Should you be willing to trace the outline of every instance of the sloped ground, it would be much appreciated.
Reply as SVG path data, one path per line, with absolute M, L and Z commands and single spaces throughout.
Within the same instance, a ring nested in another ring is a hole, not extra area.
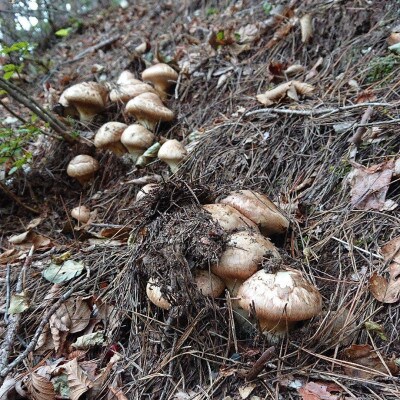
M 370 210 L 364 203 L 376 186 L 365 183 L 363 194 L 356 203 L 347 174 L 361 166 L 388 169 L 399 154 L 398 103 L 399 57 L 389 52 L 387 40 L 399 14 L 397 2 L 371 2 L 368 6 L 355 2 L 317 4 L 310 2 L 283 3 L 277 15 L 268 15 L 269 9 L 258 2 L 244 2 L 235 6 L 155 4 L 140 4 L 124 10 L 106 10 L 86 22 L 84 32 L 57 44 L 44 56 L 56 61 L 53 71 L 26 88 L 51 104 L 51 88 L 58 93 L 74 82 L 105 78 L 114 82 L 121 71 L 128 68 L 139 75 L 146 65 L 133 49 L 146 38 L 160 61 L 175 62 L 182 70 L 175 93 L 167 103 L 178 115 L 174 123 L 159 127 L 159 136 L 187 141 L 189 134 L 197 130 L 200 138 L 190 157 L 170 181 L 166 167 L 157 161 L 140 171 L 113 155 L 86 148 L 50 143 L 38 144 L 32 171 L 13 182 L 12 190 L 27 204 L 40 210 L 40 220 L 34 231 L 49 238 L 52 242 L 37 245 L 24 279 L 24 289 L 30 292 L 30 306 L 13 347 L 13 358 L 23 353 L 53 303 L 61 297 L 64 306 L 59 309 L 59 318 L 68 313 L 73 321 L 91 321 L 69 333 L 59 323 L 46 340 L 41 336 L 41 347 L 9 371 L 16 380 L 24 379 L 29 390 L 43 392 L 58 373 L 50 369 L 76 357 L 70 344 L 85 333 L 104 332 L 105 341 L 78 356 L 78 366 L 70 367 L 69 383 L 76 397 L 80 387 L 87 398 L 116 398 L 119 389 L 129 398 L 245 398 L 243 390 L 252 390 L 248 398 L 301 398 L 305 399 L 376 398 L 399 398 L 396 361 L 399 357 L 398 303 L 388 304 L 375 299 L 370 290 L 370 277 L 387 274 L 389 262 L 379 252 L 383 245 L 399 236 L 398 208 L 388 210 L 381 204 Z M 275 352 L 255 379 L 248 383 L 243 376 L 272 344 L 255 331 L 247 335 L 235 329 L 229 299 L 208 300 L 201 297 L 191 283 L 191 266 L 205 266 L 221 253 L 225 237 L 198 206 L 211 202 L 233 189 L 251 188 L 269 195 L 289 216 L 292 227 L 286 238 L 277 241 L 286 266 L 302 270 L 323 294 L 323 314 L 299 328 L 275 346 Z M 40 276 L 52 258 L 69 251 L 74 261 L 83 261 L 91 273 L 56 288 Z M 92 186 L 83 189 L 65 174 L 67 162 L 82 151 L 95 155 L 102 168 Z M 259 104 L 255 96 L 292 78 L 314 86 L 314 93 L 296 100 L 285 98 L 268 108 Z M 147 277 L 155 273 L 168 285 L 178 289 L 171 312 L 160 310 L 146 301 L 145 285 Z M 33 216 L 14 204 L 2 218 L 2 249 L 18 248 L 6 240 L 11 234 L 24 232 Z M 139 206 L 134 201 L 140 186 L 131 180 L 155 174 L 164 176 L 161 189 Z M 24 260 L 16 258 L 28 251 L 17 250 L 2 262 L 2 278 L 14 289 Z M 77 231 L 67 212 L 81 202 L 97 212 L 89 225 Z M 74 62 L 68 62 L 83 50 L 117 34 L 119 40 Z M 302 42 L 299 18 L 310 13 L 314 34 L 307 44 Z M 392 173 L 385 199 L 400 202 L 399 181 Z M 350 143 L 369 106 L 373 108 L 360 143 Z M 119 109 L 112 107 L 96 122 L 98 126 L 110 119 L 129 122 Z M 92 138 L 97 126 L 77 126 L 81 134 Z M 291 78 L 283 71 L 296 64 L 305 67 Z M 82 368 L 95 384 L 84 380 L 77 369 Z M 44 84 L 48 92 L 45 96 L 34 89 Z M 133 245 L 128 246 L 125 239 L 132 230 Z M 109 361 L 114 351 L 118 351 L 119 361 Z M 12 266 L 7 278 L 6 262 Z M 7 299 L 5 284 L 1 295 Z M 33 371 L 47 380 L 41 382 Z M 241 32 L 240 41 L 233 33 Z M 105 236 L 118 240 L 110 243 Z

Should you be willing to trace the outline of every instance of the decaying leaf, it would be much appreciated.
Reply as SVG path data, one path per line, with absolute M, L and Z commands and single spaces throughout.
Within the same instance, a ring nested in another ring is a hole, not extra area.
M 30 374 L 28 383 L 27 384 L 30 394 L 34 400 L 52 400 L 56 398 L 54 388 L 52 383 L 47 379 L 34 372 Z
M 17 293 L 12 295 L 8 312 L 10 314 L 18 314 L 23 312 L 29 308 L 29 296 L 27 292 L 25 291 L 20 292 L 22 293 Z
M 0 254 L 0 265 L 5 264 L 12 263 L 20 257 L 20 256 L 25 253 L 22 251 L 18 251 L 15 248 L 7 250 Z
M 240 396 L 243 400 L 248 398 L 252 392 L 253 392 L 257 385 L 253 383 L 252 383 L 245 385 L 246 386 L 239 387 L 238 391 Z
M 382 276 L 381 276 L 376 273 L 374 273 L 369 280 L 369 289 L 371 293 L 375 299 L 381 302 L 390 304 L 395 303 L 400 299 L 400 281 L 394 280 L 392 279 L 388 281 Z
M 391 262 L 395 263 L 400 264 L 400 236 L 391 240 L 384 245 L 381 249 L 382 254 L 384 258 L 385 262 Z
M 335 384 L 326 382 L 315 382 L 311 381 L 301 387 L 298 391 L 301 396 L 302 400 L 338 400 L 342 397 L 331 393 L 340 393 L 343 391 L 341 387 Z
M 81 336 L 72 344 L 72 348 L 73 347 L 77 349 L 86 350 L 98 345 L 103 345 L 104 343 L 104 331 L 99 331 L 97 332 Z
M 9 242 L 15 246 L 20 249 L 30 249 L 33 244 L 36 249 L 44 249 L 50 247 L 51 243 L 50 239 L 42 235 L 36 233 L 32 231 L 27 231 L 20 234 L 14 235 L 9 238 Z
M 372 332 L 377 334 L 380 338 L 381 340 L 385 341 L 389 340 L 388 339 L 385 333 L 383 326 L 372 321 L 366 321 L 364 324 L 365 327 L 368 332 Z
M 370 370 L 355 367 L 357 366 L 344 366 L 345 373 L 350 376 L 368 379 L 382 374 L 389 375 L 387 374 L 398 375 L 399 370 L 394 361 L 386 359 L 382 356 L 380 357 L 374 349 L 369 345 L 353 345 L 347 348 L 343 351 L 342 358 L 347 361 L 366 367 Z M 383 359 L 385 364 L 381 363 Z
M 269 90 L 263 94 L 257 95 L 257 100 L 261 103 L 266 106 L 270 106 L 279 102 L 287 97 L 297 101 L 299 100 L 298 95 L 307 96 L 311 94 L 315 89 L 312 85 L 294 80 L 279 85 L 273 89 Z
M 349 175 L 349 180 L 351 187 L 350 193 L 351 197 L 351 203 L 355 209 L 370 210 L 372 209 L 381 211 L 386 210 L 392 210 L 398 206 L 390 200 L 386 200 L 386 196 L 393 173 L 394 163 L 393 159 L 380 164 L 367 167 L 357 164 L 353 164 L 353 169 Z
M 81 395 L 89 390 L 93 385 L 93 384 L 88 378 L 82 369 L 79 365 L 76 358 L 63 366 L 66 372 L 68 378 L 68 382 L 70 390 L 70 400 L 78 400 Z
M 313 34 L 312 21 L 311 15 L 310 14 L 306 14 L 300 18 L 301 35 L 301 39 L 302 43 L 308 43 L 311 38 Z
M 53 283 L 60 283 L 68 281 L 72 279 L 81 274 L 85 267 L 83 263 L 72 260 L 66 260 L 61 266 L 53 263 L 51 263 L 49 267 L 45 270 L 44 270 L 42 274 L 45 279 Z

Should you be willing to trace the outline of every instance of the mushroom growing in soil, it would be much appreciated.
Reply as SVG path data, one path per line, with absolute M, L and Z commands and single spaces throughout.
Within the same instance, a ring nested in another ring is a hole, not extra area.
M 76 207 L 71 210 L 71 216 L 79 222 L 83 223 L 87 223 L 89 221 L 90 217 L 90 209 L 83 205 Z
M 162 101 L 158 95 L 153 93 L 143 93 L 130 100 L 127 104 L 125 109 L 126 113 L 135 116 L 137 122 L 153 132 L 158 123 L 162 121 L 172 121 L 175 116 L 172 111 L 163 105 Z
M 131 99 L 143 93 L 149 92 L 156 93 L 155 89 L 151 86 L 135 78 L 133 74 L 129 71 L 123 71 L 119 77 L 117 81 L 117 87 L 111 90 L 110 94 L 110 98 L 111 102 L 121 102 L 126 103 Z
M 310 319 L 320 313 L 322 308 L 322 298 L 317 288 L 306 280 L 301 273 L 295 270 L 280 271 L 275 274 L 268 273 L 261 269 L 253 275 L 240 286 L 237 293 L 238 301 L 238 306 L 248 314 L 254 310 L 262 332 L 271 333 L 276 336 L 283 336 L 296 322 Z
M 135 163 L 139 156 L 143 154 L 152 144 L 155 138 L 154 134 L 143 126 L 138 124 L 132 124 L 125 129 L 122 134 L 121 138 L 121 142 L 128 150 L 134 163 Z
M 96 82 L 84 82 L 72 86 L 66 89 L 60 97 L 60 104 L 73 110 L 75 108 L 79 116 L 80 122 L 90 122 L 93 120 L 94 116 L 104 111 L 107 103 L 108 91 L 106 87 Z
M 162 161 L 168 164 L 170 168 L 172 173 L 175 173 L 178 169 L 181 162 L 185 159 L 187 155 L 187 151 L 183 145 L 176 139 L 168 140 L 161 146 L 158 152 L 158 158 Z
M 212 219 L 220 225 L 225 232 L 230 233 L 237 230 L 248 229 L 252 229 L 258 231 L 257 225 L 234 208 L 226 204 L 206 204 L 201 207 L 211 214 Z
M 82 186 L 91 180 L 95 173 L 99 168 L 99 164 L 97 160 L 92 157 L 88 155 L 78 155 L 72 159 L 68 165 L 67 170 L 67 174 L 71 177 L 77 179 Z
M 167 310 L 171 309 L 171 305 L 168 300 L 164 297 L 162 293 L 161 288 L 156 279 L 150 278 L 146 286 L 146 293 L 150 301 L 158 307 Z
M 224 281 L 231 293 L 234 293 L 240 284 L 257 272 L 265 255 L 270 256 L 278 261 L 281 258 L 275 246 L 266 238 L 259 233 L 248 231 L 240 231 L 232 234 L 228 238 L 226 249 L 222 254 L 218 263 L 211 267 L 211 271 L 218 276 Z
M 229 195 L 220 201 L 220 203 L 227 204 L 235 208 L 236 209 L 259 226 L 260 230 L 266 237 L 275 234 L 283 234 L 287 229 L 289 225 L 289 221 L 281 212 L 275 204 L 265 195 L 249 190 L 241 190 L 239 191 L 230 193 Z
M 152 83 L 160 96 L 164 101 L 166 99 L 169 88 L 175 84 L 178 78 L 178 73 L 172 68 L 168 65 L 163 63 L 159 63 L 152 66 L 148 68 L 142 72 L 142 77 L 143 81 L 148 81 Z
M 127 153 L 127 149 L 121 142 L 121 138 L 123 131 L 128 127 L 126 124 L 118 122 L 108 122 L 100 127 L 94 138 L 94 144 L 96 148 L 107 149 L 119 156 Z
M 223 280 L 211 272 L 204 270 L 197 270 L 194 275 L 194 280 L 197 286 L 200 291 L 204 296 L 208 296 L 214 298 L 219 297 L 223 293 L 226 286 Z
M 144 198 L 148 194 L 153 191 L 160 187 L 159 186 L 159 185 L 154 183 L 151 183 L 144 185 L 139 191 L 136 196 L 136 201 L 138 201 Z

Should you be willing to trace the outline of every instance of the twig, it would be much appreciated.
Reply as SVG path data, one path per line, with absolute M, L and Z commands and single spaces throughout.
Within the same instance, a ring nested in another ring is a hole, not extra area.
M 0 370 L 4 370 L 7 369 L 8 360 L 12 349 L 22 316 L 22 313 L 17 313 L 9 316 L 7 331 L 0 349 Z M 26 270 L 30 263 L 31 263 L 34 246 L 32 246 L 25 260 L 22 268 L 19 275 L 16 287 L 16 294 L 23 292 L 23 283 Z M 1 375 L 2 379 L 7 375 Z
M 270 360 L 273 356 L 275 352 L 275 348 L 276 347 L 272 346 L 265 350 L 264 352 L 247 373 L 241 374 L 241 378 L 242 377 L 249 381 L 255 379 L 262 370 L 264 367 L 266 362 Z
M 371 117 L 373 112 L 373 108 L 372 107 L 368 107 L 365 111 L 361 119 L 360 123 L 351 139 L 348 141 L 356 146 L 358 146 L 362 141 L 362 137 L 366 130 L 366 128 L 363 124 L 367 123 Z
M 347 250 L 350 250 L 351 246 L 352 247 L 357 250 L 364 253 L 365 254 L 372 256 L 379 259 L 384 259 L 384 257 L 376 253 L 373 253 L 354 245 L 350 246 L 349 243 L 346 242 L 338 238 L 332 236 L 331 238 L 335 240 L 344 245 Z
M 25 204 L 20 200 L 18 196 L 17 196 L 12 192 L 0 181 L 0 190 L 2 191 L 16 203 L 27 210 L 28 210 L 33 213 L 38 214 L 40 214 L 40 211 L 36 210 L 36 209 L 29 206 Z
M 1 369 L 0 376 L 3 380 L 10 372 L 14 368 L 29 355 L 30 352 L 33 351 L 43 330 L 53 314 L 57 311 L 64 301 L 65 302 L 75 291 L 75 290 L 85 283 L 89 280 L 85 277 L 83 280 L 74 285 L 49 309 L 47 313 L 42 319 L 33 337 L 24 351 L 12 362 L 7 366 Z
M 8 311 L 10 304 L 11 289 L 10 276 L 10 265 L 11 264 L 7 263 L 6 280 L 6 301 L 4 317 L 4 320 L 7 324 L 8 322 Z

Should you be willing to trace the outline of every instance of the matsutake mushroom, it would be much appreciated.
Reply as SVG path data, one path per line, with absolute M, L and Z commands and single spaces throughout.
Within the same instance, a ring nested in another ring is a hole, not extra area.
M 187 152 L 184 146 L 176 139 L 168 140 L 160 147 L 157 155 L 160 160 L 168 164 L 170 168 L 172 173 L 175 173 L 178 169 L 180 163 L 187 157 Z
M 178 78 L 178 73 L 172 68 L 168 65 L 163 63 L 159 63 L 152 66 L 148 68 L 142 72 L 142 79 L 145 81 L 150 81 L 154 86 L 161 98 L 164 100 L 166 99 L 169 88 L 175 84 Z
M 121 137 L 124 131 L 128 127 L 125 123 L 115 122 L 111 121 L 102 125 L 96 134 L 94 140 L 94 144 L 96 148 L 105 149 L 109 150 L 113 153 L 119 156 L 124 155 L 128 151 L 126 147 L 121 143 Z
M 98 161 L 92 157 L 88 155 L 78 155 L 72 159 L 68 165 L 67 170 L 67 174 L 71 177 L 77 179 L 82 186 L 91 180 L 95 173 L 100 167 Z
M 83 205 L 75 207 L 71 211 L 71 216 L 79 222 L 83 223 L 87 223 L 89 221 L 90 217 L 90 209 L 87 207 Z
M 218 297 L 223 293 L 226 286 L 223 280 L 211 272 L 204 270 L 197 270 L 194 274 L 194 280 L 197 287 L 204 296 L 208 296 L 214 298 Z
M 165 297 L 162 292 L 161 287 L 159 283 L 156 279 L 152 278 L 150 278 L 146 286 L 146 293 L 150 301 L 158 307 L 163 309 L 168 310 L 172 307 L 170 303 Z
M 127 127 L 123 132 L 121 138 L 121 142 L 128 150 L 131 156 L 133 162 L 136 162 L 139 157 L 151 146 L 155 138 L 154 134 L 143 126 L 138 124 L 132 124 Z

